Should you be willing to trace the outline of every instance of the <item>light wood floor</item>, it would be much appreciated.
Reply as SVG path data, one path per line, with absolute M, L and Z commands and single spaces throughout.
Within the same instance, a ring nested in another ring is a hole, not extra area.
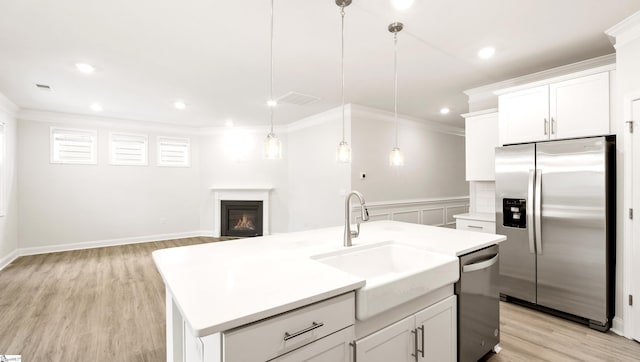
M 0 354 L 21 354 L 25 361 L 165 361 L 165 329 L 164 285 L 151 258 L 151 252 L 156 249 L 216 241 L 212 238 L 191 238 L 186 239 L 22 257 L 0 272 Z M 609 333 L 599 333 L 581 325 L 511 304 L 501 303 L 501 339 L 502 353 L 487 356 L 487 361 L 640 361 L 640 344 Z

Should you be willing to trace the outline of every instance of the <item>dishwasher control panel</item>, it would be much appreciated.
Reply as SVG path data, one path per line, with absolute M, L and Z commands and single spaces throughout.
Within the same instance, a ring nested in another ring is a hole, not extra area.
M 526 228 L 526 199 L 503 198 L 503 224 L 505 227 Z

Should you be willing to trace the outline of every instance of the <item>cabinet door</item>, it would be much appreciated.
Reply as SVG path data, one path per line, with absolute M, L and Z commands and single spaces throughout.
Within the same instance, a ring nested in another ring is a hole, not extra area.
M 270 361 L 285 362 L 349 362 L 352 351 L 350 343 L 354 338 L 353 326 L 347 328 L 316 341 L 304 347 L 298 349 L 276 358 Z
M 551 139 L 602 135 L 609 134 L 610 115 L 609 92 L 609 73 L 605 72 L 557 83 L 550 85 Z
M 415 317 L 411 316 L 370 335 L 361 339 L 356 342 L 356 358 L 357 362 L 387 362 L 392 361 L 396 362 L 415 361 L 414 357 L 411 356 L 414 350 L 414 339 L 413 334 Z
M 465 121 L 466 180 L 488 181 L 495 180 L 494 150 L 498 145 L 498 112 L 469 117 Z
M 499 116 L 500 138 L 501 144 L 509 144 L 540 141 L 549 139 L 549 86 L 545 85 L 502 95 L 499 98 Z
M 457 358 L 456 300 L 456 296 L 454 295 L 436 304 L 417 313 L 415 317 L 416 326 L 418 329 L 419 345 L 424 352 L 424 356 L 420 353 L 420 361 L 428 361 L 441 362 L 448 361 L 455 362 Z

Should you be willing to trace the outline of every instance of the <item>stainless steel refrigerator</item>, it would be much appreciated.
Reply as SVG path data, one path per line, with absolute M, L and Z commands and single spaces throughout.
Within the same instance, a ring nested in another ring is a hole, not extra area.
M 615 219 L 615 136 L 608 136 L 513 145 L 496 148 L 496 233 L 506 235 L 508 239 L 500 245 L 500 291 L 502 299 L 512 299 L 589 324 L 593 329 L 608 330 L 613 314 Z

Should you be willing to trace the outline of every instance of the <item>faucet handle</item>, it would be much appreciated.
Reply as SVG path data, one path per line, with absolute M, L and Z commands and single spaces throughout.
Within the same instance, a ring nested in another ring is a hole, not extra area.
M 356 231 L 351 230 L 351 237 L 355 238 L 359 236 L 360 228 L 360 224 L 358 221 L 356 225 L 357 229 Z

